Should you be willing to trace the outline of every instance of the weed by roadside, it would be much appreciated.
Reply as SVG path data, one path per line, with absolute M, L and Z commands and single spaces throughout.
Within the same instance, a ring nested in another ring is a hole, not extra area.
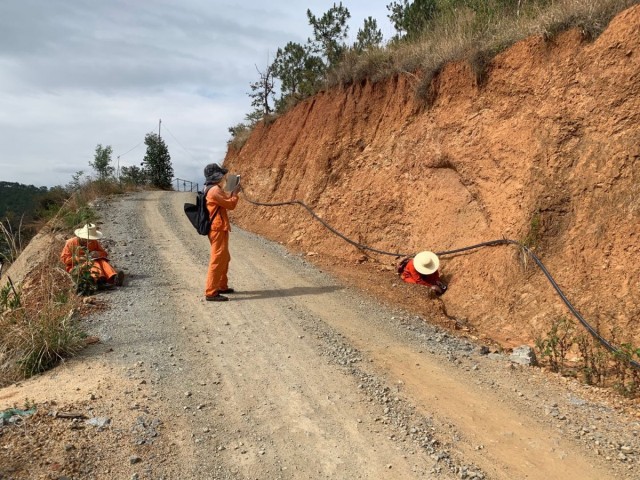
M 78 353 L 86 344 L 80 313 L 83 305 L 81 296 L 93 293 L 95 284 L 86 269 L 80 269 L 71 275 L 64 270 L 59 257 L 63 245 L 61 240 L 56 240 L 45 252 L 39 265 L 35 266 L 20 285 L 14 285 L 9 278 L 3 278 L 0 287 L 0 387 L 52 368 L 61 361 Z M 97 198 L 124 192 L 117 182 L 93 181 L 81 185 L 70 195 L 54 195 L 54 202 L 50 197 L 44 204 L 46 208 L 41 214 L 41 218 L 47 218 L 46 229 L 68 233 L 88 222 L 95 222 L 98 218 L 92 204 Z M 21 252 L 16 248 L 15 257 Z
M 540 360 L 548 365 L 549 369 L 564 376 L 570 376 L 575 377 L 587 384 L 602 387 L 612 388 L 620 394 L 630 398 L 640 397 L 640 369 L 634 367 L 630 362 L 640 360 L 640 348 L 628 343 L 619 343 L 616 352 L 611 352 L 590 335 L 580 331 L 579 326 L 571 320 L 562 317 L 554 320 L 546 333 L 536 336 L 535 343 Z M 617 345 L 618 337 L 616 330 L 612 330 L 609 334 L 608 339 L 613 345 Z
M 28 276 L 19 289 L 13 287 L 9 282 L 0 289 L 0 386 L 22 379 L 49 369 L 60 361 L 77 353 L 84 347 L 84 333 L 80 324 L 78 313 L 82 304 L 80 298 L 68 292 L 74 287 L 69 276 L 59 265 L 58 254 L 55 243 L 46 256 L 46 262 Z

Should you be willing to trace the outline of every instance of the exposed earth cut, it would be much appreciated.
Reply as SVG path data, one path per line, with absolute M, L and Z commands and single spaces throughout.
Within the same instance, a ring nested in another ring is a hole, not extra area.
M 269 125 L 259 125 L 241 150 L 229 150 L 224 165 L 241 175 L 246 197 L 262 202 L 301 200 L 338 231 L 357 242 L 383 251 L 413 254 L 422 250 L 445 251 L 503 237 L 531 244 L 575 307 L 607 337 L 613 332 L 618 341 L 640 346 L 640 261 L 640 128 L 640 5 L 619 14 L 600 37 L 590 44 L 576 31 L 569 31 L 552 40 L 532 36 L 500 54 L 489 64 L 484 83 L 479 86 L 468 63 L 449 63 L 432 83 L 436 96 L 431 107 L 416 97 L 416 78 L 410 74 L 375 84 L 368 82 L 324 92 L 302 103 Z M 507 347 L 530 342 L 556 319 L 571 316 L 543 275 L 513 247 L 494 247 L 443 259 L 443 271 L 451 286 L 442 301 L 427 301 L 417 289 L 398 289 L 392 266 L 396 258 L 359 251 L 325 229 L 300 206 L 258 207 L 242 201 L 233 218 L 239 225 L 314 257 L 313 261 L 367 286 L 376 296 L 431 316 L 444 311 L 441 323 L 470 329 Z

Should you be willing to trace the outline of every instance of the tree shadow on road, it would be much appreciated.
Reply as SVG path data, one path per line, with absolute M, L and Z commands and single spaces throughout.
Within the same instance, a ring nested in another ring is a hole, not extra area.
M 228 295 L 232 301 L 237 301 L 254 300 L 308 295 L 319 295 L 345 289 L 344 287 L 338 286 L 325 286 L 323 287 L 295 287 L 284 289 L 263 290 L 245 291 L 238 291 L 235 293 Z

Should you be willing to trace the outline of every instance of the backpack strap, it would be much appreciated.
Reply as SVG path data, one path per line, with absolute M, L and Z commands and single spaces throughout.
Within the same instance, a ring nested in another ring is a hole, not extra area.
M 214 220 L 217 215 L 220 208 L 220 204 L 219 206 L 218 204 L 213 214 L 214 215 L 210 217 L 210 221 L 212 224 Z M 206 204 L 206 199 L 208 191 L 212 188 L 213 188 L 213 185 L 208 185 L 203 192 L 204 194 L 205 206 Z

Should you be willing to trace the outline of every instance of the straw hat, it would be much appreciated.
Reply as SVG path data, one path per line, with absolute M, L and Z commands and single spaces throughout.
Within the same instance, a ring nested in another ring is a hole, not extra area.
M 436 254 L 430 251 L 422 251 L 415 255 L 413 264 L 416 271 L 424 275 L 428 275 L 432 274 L 438 270 L 439 264 L 439 260 Z
M 76 236 L 82 239 L 93 240 L 97 240 L 102 238 L 103 234 L 99 231 L 97 229 L 95 224 L 85 224 L 84 227 L 75 230 L 74 232 Z

